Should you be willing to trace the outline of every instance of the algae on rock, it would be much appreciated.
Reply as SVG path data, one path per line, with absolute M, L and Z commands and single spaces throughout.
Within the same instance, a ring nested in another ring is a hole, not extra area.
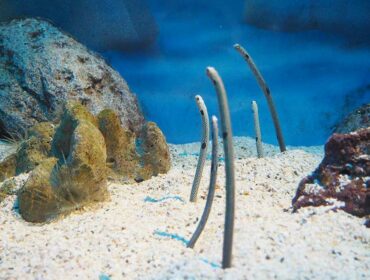
M 154 175 L 155 176 L 161 173 L 167 173 L 171 166 L 170 154 L 169 149 L 164 136 L 162 132 L 157 125 L 153 122 L 147 122 L 143 127 L 141 136 L 140 151 L 141 158 L 142 162 L 142 168 L 141 173 L 144 180 L 149 178 Z
M 16 172 L 16 167 L 17 161 L 16 156 L 15 154 L 11 154 L 2 161 L 0 163 L 0 182 L 1 182 L 8 178 L 15 176 Z
M 55 158 L 48 158 L 33 170 L 29 178 L 23 187 L 19 192 L 18 197 L 20 214 L 27 221 L 36 223 L 45 222 L 57 217 L 61 212 L 62 207 L 60 198 L 56 194 L 55 190 L 51 184 L 51 177 L 58 160 Z
M 115 178 L 124 176 L 129 179 L 133 179 L 136 175 L 136 171 L 139 166 L 139 158 L 136 152 L 135 137 L 135 133 L 122 127 L 119 117 L 113 110 L 105 109 L 97 115 L 99 128 L 104 137 L 107 149 L 107 166 L 112 171 L 110 175 Z

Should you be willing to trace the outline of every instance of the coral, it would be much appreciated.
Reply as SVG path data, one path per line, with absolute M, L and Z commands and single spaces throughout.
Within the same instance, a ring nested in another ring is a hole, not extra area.
M 262 141 L 260 125 L 259 119 L 258 108 L 256 101 L 252 101 L 252 104 L 251 104 L 254 120 L 254 125 L 256 137 L 256 145 L 258 159 L 263 157 L 263 152 Z
M 255 64 L 251 57 L 243 47 L 238 44 L 235 44 L 234 47 L 241 55 L 245 60 L 249 66 L 257 81 L 264 94 L 268 104 L 275 128 L 277 137 L 279 143 L 280 151 L 282 152 L 286 151 L 286 148 L 278 116 L 272 97 L 270 90 L 265 81 L 262 75 Z
M 17 163 L 16 174 L 19 174 L 33 170 L 35 167 L 48 157 L 51 149 L 51 145 L 52 135 L 54 130 L 53 129 L 47 132 L 44 131 L 39 133 L 37 130 L 31 130 L 31 137 L 21 143 L 18 150 L 16 154 L 17 159 Z
M 136 171 L 139 166 L 139 158 L 136 152 L 135 134 L 131 131 L 122 127 L 119 117 L 113 110 L 105 109 L 97 116 L 99 128 L 104 137 L 107 149 L 107 165 L 111 171 L 110 177 L 114 177 L 115 178 L 124 176 L 124 177 L 132 179 L 136 177 Z
M 17 148 L 16 152 L 5 159 L 0 163 L 0 182 L 8 178 L 22 173 L 31 171 L 39 164 L 47 158 L 49 154 L 51 146 L 51 140 L 54 133 L 54 128 L 52 124 L 47 122 L 43 122 L 35 125 L 27 132 L 24 140 L 19 140 L 17 144 Z
M 212 152 L 211 169 L 209 189 L 206 203 L 205 208 L 200 221 L 192 237 L 188 243 L 186 247 L 193 248 L 195 244 L 200 236 L 207 222 L 212 206 L 215 192 L 215 188 L 217 176 L 218 164 L 218 130 L 217 119 L 214 115 L 212 118 Z
M 48 158 L 33 170 L 29 178 L 23 187 L 19 192 L 18 197 L 20 213 L 25 220 L 29 222 L 39 223 L 48 221 L 58 216 L 61 212 L 62 207 L 61 202 L 50 182 L 53 170 L 57 164 L 57 158 Z
M 60 160 L 69 155 L 72 136 L 74 131 L 81 121 L 85 121 L 91 123 L 97 127 L 97 121 L 95 117 L 88 111 L 86 107 L 81 104 L 77 102 L 67 102 L 64 107 L 64 112 L 61 118 L 60 124 L 56 129 L 52 143 L 52 154 Z
M 221 126 L 225 159 L 226 187 L 226 205 L 225 222 L 224 237 L 223 252 L 222 267 L 227 268 L 231 267 L 232 259 L 232 250 L 234 226 L 235 198 L 235 182 L 234 159 L 234 150 L 232 140 L 232 132 L 230 115 L 227 97 L 223 82 L 218 73 L 213 67 L 207 67 L 207 75 L 211 80 L 215 87 L 217 95 L 221 120 Z
M 90 203 L 104 200 L 109 196 L 106 187 L 107 183 L 106 156 L 106 147 L 104 138 L 98 128 L 96 119 L 89 113 L 85 107 L 80 104 L 74 103 L 65 105 L 67 106 L 60 124 L 57 129 L 52 144 L 50 142 L 50 137 L 51 131 L 45 130 L 45 126 L 40 126 L 30 133 L 41 137 L 31 136 L 31 139 L 48 139 L 55 157 L 46 158 L 46 154 L 43 154 L 44 160 L 32 171 L 31 176 L 19 194 L 20 210 L 22 217 L 26 220 L 32 222 L 46 222 L 58 217 L 58 215 L 66 213 Z
M 154 122 L 147 122 L 143 127 L 141 136 L 139 148 L 141 159 L 142 168 L 139 172 L 143 179 L 149 178 L 154 175 L 155 176 L 161 173 L 167 173 L 171 166 L 171 162 L 169 149 L 164 135 L 158 127 Z
M 11 154 L 2 161 L 0 163 L 0 182 L 4 180 L 13 176 L 15 176 L 16 172 L 17 159 L 15 154 Z
M 328 205 L 332 203 L 331 198 L 344 202 L 344 206 L 340 208 L 349 213 L 362 217 L 370 214 L 370 155 L 370 127 L 347 134 L 334 134 L 330 137 L 325 146 L 325 157 L 316 170 L 310 175 L 304 178 L 300 183 L 292 203 L 295 211 L 302 207 L 309 206 L 313 206 Z
M 94 124 L 86 121 L 81 121 L 74 131 L 71 137 L 71 141 L 70 152 L 63 165 L 62 164 L 59 171 L 58 190 L 58 194 L 66 201 L 79 206 L 95 201 L 102 201 L 106 199 L 108 195 L 106 187 L 107 183 L 106 160 L 106 148 L 103 135 Z
M 206 159 L 208 146 L 209 142 L 209 120 L 207 108 L 201 96 L 197 95 L 195 98 L 197 106 L 199 110 L 201 115 L 202 125 L 202 134 L 201 145 L 199 155 L 198 162 L 194 179 L 191 191 L 190 200 L 192 202 L 196 202 L 197 198 L 197 195 L 202 174 L 204 168 L 204 164 Z

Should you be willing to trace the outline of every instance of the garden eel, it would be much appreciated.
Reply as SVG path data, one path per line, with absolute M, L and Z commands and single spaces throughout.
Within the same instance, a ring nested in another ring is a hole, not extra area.
M 286 151 L 286 148 L 279 121 L 278 116 L 272 97 L 270 90 L 265 81 L 262 75 L 255 64 L 251 57 L 247 52 L 241 45 L 235 43 L 234 47 L 241 55 L 245 60 L 249 66 L 257 81 L 264 94 L 267 101 L 268 105 L 273 121 L 278 141 L 280 149 L 281 153 L 282 152 Z
M 252 101 L 252 104 L 251 104 L 254 120 L 254 126 L 256 138 L 256 145 L 258 159 L 263 157 L 263 151 L 261 134 L 259 118 L 258 107 L 256 101 Z
M 235 200 L 235 185 L 234 162 L 234 154 L 231 124 L 230 115 L 227 97 L 223 82 L 218 73 L 213 67 L 207 67 L 206 71 L 208 76 L 212 81 L 216 90 L 218 100 L 221 123 L 221 127 L 224 151 L 225 161 L 226 185 L 226 211 L 225 215 L 224 238 L 223 248 L 222 267 L 227 268 L 231 267 L 234 224 Z
M 207 222 L 211 209 L 214 197 L 215 192 L 215 188 L 217 176 L 218 162 L 218 131 L 217 118 L 214 116 L 212 116 L 212 153 L 211 166 L 210 181 L 206 204 L 200 221 L 192 237 L 186 246 L 192 249 L 200 236 Z
M 191 191 L 190 200 L 192 202 L 196 202 L 200 182 L 202 175 L 207 154 L 207 150 L 209 142 L 209 119 L 207 109 L 205 104 L 200 94 L 195 96 L 196 103 L 201 115 L 202 123 L 202 134 L 201 145 L 198 162 L 194 179 Z

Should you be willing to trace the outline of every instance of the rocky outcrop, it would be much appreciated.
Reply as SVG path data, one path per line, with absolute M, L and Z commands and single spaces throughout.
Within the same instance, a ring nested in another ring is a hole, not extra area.
M 333 198 L 344 203 L 341 209 L 347 212 L 361 217 L 370 215 L 370 128 L 366 128 L 347 134 L 333 134 L 325 145 L 325 157 L 317 169 L 310 175 L 303 179 L 300 183 L 292 203 L 295 210 L 307 206 L 312 206 L 331 205 Z
M 76 100 L 87 106 L 91 113 L 96 114 L 106 108 L 112 108 L 119 116 L 123 127 L 131 129 L 137 133 L 141 130 L 144 120 L 135 95 L 131 93 L 125 81 L 120 77 L 118 73 L 108 66 L 103 59 L 90 51 L 72 38 L 49 23 L 38 19 L 23 19 L 0 25 L 0 136 L 25 130 L 37 123 L 45 121 L 58 121 L 63 110 L 63 106 L 67 101 Z
M 334 133 L 349 133 L 358 130 L 358 129 L 370 127 L 370 102 L 369 104 L 365 104 L 358 108 L 354 111 L 351 113 L 335 126 L 334 131 Z
M 2 0 L 0 3 L 0 21 L 8 21 L 15 18 L 28 17 L 41 17 L 52 21 L 59 27 L 71 34 L 83 43 L 92 48 L 106 50 L 112 49 L 125 50 L 133 48 L 137 49 L 150 47 L 157 37 L 157 27 L 145 0 L 111 0 L 107 1 L 93 0 L 55 0 L 51 1 L 47 0 Z
M 47 158 L 38 165 L 31 173 L 30 178 L 22 189 L 19 194 L 20 208 L 20 212 L 23 218 L 30 222 L 45 222 L 54 219 L 60 215 L 94 202 L 102 201 L 108 198 L 107 185 L 106 158 L 106 147 L 104 138 L 97 126 L 96 120 L 93 115 L 89 113 L 85 107 L 77 103 L 67 104 L 60 124 L 56 129 L 51 151 L 52 157 Z
M 23 218 L 30 222 L 46 222 L 89 204 L 106 200 L 109 196 L 107 189 L 108 176 L 113 179 L 132 182 L 134 180 L 138 182 L 168 171 L 170 167 L 170 153 L 164 135 L 155 123 L 149 122 L 144 125 L 139 137 L 135 136 L 134 132 L 127 130 L 121 126 L 120 118 L 114 111 L 107 109 L 99 113 L 97 118 L 90 113 L 85 106 L 77 102 L 70 102 L 64 106 L 64 111 L 59 124 L 55 129 L 51 123 L 40 123 L 31 128 L 28 132 L 29 137 L 21 142 L 17 151 L 0 164 L 0 179 L 3 180 L 18 174 L 31 171 L 29 179 L 19 192 L 20 212 Z M 0 192 L 1 199 L 9 193 Z

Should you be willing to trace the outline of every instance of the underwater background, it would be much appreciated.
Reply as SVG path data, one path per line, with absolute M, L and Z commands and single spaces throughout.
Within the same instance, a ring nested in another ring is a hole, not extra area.
M 215 1 L 196 0 L 180 1 L 155 0 L 123 1 L 66 1 L 58 0 L 51 2 L 43 0 L 26 1 L 17 0 L 2 2 L 1 20 L 22 16 L 39 16 L 47 18 L 102 55 L 126 80 L 132 91 L 136 93 L 146 118 L 159 124 L 169 143 L 185 143 L 199 140 L 201 126 L 194 100 L 196 94 L 202 95 L 211 114 L 217 114 L 217 106 L 214 92 L 205 75 L 205 67 L 214 66 L 223 78 L 229 97 L 234 136 L 253 136 L 253 122 L 250 106 L 252 100 L 256 100 L 259 106 L 263 141 L 269 143 L 276 143 L 274 130 L 265 100 L 253 76 L 245 63 L 232 47 L 234 43 L 240 43 L 249 51 L 270 87 L 281 121 L 287 145 L 322 145 L 332 132 L 336 123 L 353 110 L 370 99 L 370 2 L 366 0 L 276 1 L 251 0 Z

